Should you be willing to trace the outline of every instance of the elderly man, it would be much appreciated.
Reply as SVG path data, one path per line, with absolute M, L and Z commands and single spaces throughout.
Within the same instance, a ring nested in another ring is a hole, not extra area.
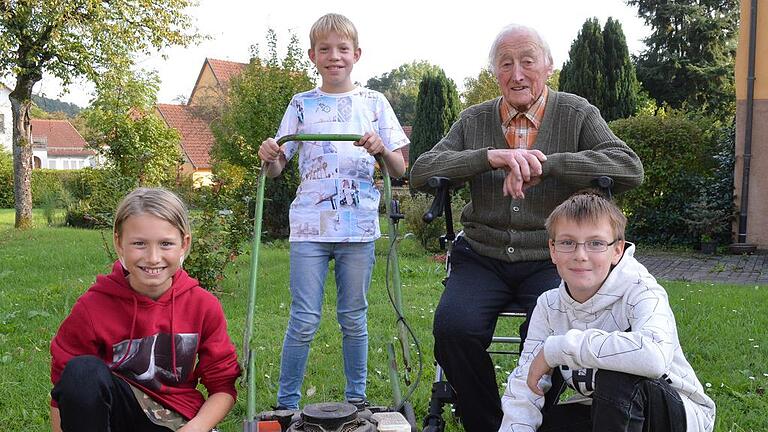
M 611 131 L 597 109 L 579 96 L 549 89 L 545 84 L 554 67 L 549 47 L 534 29 L 512 24 L 499 33 L 490 49 L 489 62 L 503 96 L 466 109 L 444 138 L 415 162 L 411 170 L 411 184 L 422 189 L 431 176 L 445 176 L 456 182 L 469 182 L 472 200 L 462 211 L 463 234 L 454 242 L 449 276 L 434 318 L 435 355 L 455 390 L 464 427 L 469 432 L 497 431 L 503 417 L 493 364 L 486 350 L 490 343 L 499 313 L 508 303 L 515 302 L 532 309 L 539 294 L 558 285 L 560 280 L 555 267 L 549 259 L 544 221 L 551 211 L 575 191 L 589 186 L 594 178 L 605 175 L 614 178 L 616 193 L 638 186 L 643 178 L 642 164 L 635 153 Z M 521 327 L 521 337 L 527 332 L 527 320 Z

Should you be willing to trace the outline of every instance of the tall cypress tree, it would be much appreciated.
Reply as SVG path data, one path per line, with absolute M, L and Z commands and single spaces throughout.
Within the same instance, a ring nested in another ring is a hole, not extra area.
M 455 83 L 451 79 L 447 78 L 443 70 L 439 69 L 438 71 L 430 72 L 423 77 L 420 83 L 415 116 L 409 152 L 409 166 L 412 166 L 414 162 L 422 153 L 431 149 L 448 131 L 457 118 L 460 110 L 460 103 Z
M 560 80 L 559 84 L 560 90 L 580 95 L 585 98 L 591 103 L 603 111 L 606 106 L 604 62 L 605 55 L 602 32 L 597 18 L 591 18 L 584 23 L 577 37 L 570 46 L 569 59 L 564 65 L 560 73 Z
M 635 70 L 630 58 L 625 36 L 620 23 L 609 17 L 603 29 L 604 56 L 605 90 L 605 105 L 602 110 L 603 117 L 608 121 L 620 118 L 625 118 L 635 114 L 637 107 L 637 80 Z
M 608 121 L 633 115 L 637 109 L 637 80 L 633 64 L 630 59 L 625 37 L 619 22 L 610 17 L 601 31 L 597 18 L 587 19 L 571 47 L 569 53 L 569 59 L 564 65 L 559 77 L 560 89 L 584 97 L 601 110 L 602 115 Z

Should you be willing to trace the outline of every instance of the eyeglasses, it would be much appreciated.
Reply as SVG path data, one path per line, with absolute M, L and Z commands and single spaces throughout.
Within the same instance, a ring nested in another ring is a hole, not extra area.
M 579 245 L 584 245 L 585 251 L 595 253 L 607 251 L 608 247 L 614 245 L 619 239 L 615 239 L 611 243 L 603 240 L 591 240 L 584 242 L 578 242 L 571 240 L 565 240 L 553 241 L 555 250 L 562 253 L 574 253 Z

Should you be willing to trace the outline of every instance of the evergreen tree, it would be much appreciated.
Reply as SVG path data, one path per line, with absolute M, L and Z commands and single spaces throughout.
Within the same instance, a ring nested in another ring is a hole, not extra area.
M 455 84 L 451 79 L 447 78 L 443 70 L 439 69 L 435 72 L 431 72 L 425 75 L 420 82 L 409 154 L 409 167 L 413 164 L 420 154 L 431 149 L 448 131 L 457 118 L 460 110 L 460 104 Z
M 597 17 L 585 21 L 577 37 L 571 45 L 569 53 L 569 59 L 562 68 L 559 79 L 559 86 L 562 91 L 578 94 L 603 111 L 607 104 L 606 97 L 606 82 L 604 69 L 605 55 L 602 32 Z
M 637 110 L 637 98 L 638 86 L 634 68 L 630 59 L 625 37 L 619 22 L 609 18 L 601 32 L 599 21 L 595 18 L 587 20 L 571 46 L 568 59 L 559 75 L 559 89 L 582 96 L 599 108 L 606 121 L 632 116 Z
M 605 105 L 601 111 L 604 118 L 608 121 L 621 118 L 626 118 L 634 114 L 637 109 L 637 82 L 635 70 L 630 58 L 624 34 L 620 23 L 609 17 L 603 29 L 603 39 L 605 56 L 604 61 L 605 85 Z
M 654 31 L 645 41 L 648 47 L 637 59 L 637 77 L 660 106 L 665 103 L 675 108 L 685 105 L 691 108 L 709 108 L 716 114 L 725 114 L 733 110 L 734 96 L 734 63 L 740 3 L 736 0 L 692 0 L 683 2 L 660 0 L 627 0 L 627 4 L 638 6 L 638 14 Z

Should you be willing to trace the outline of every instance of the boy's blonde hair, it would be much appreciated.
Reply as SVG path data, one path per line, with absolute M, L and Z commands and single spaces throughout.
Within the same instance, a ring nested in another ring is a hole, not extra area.
M 613 231 L 615 240 L 624 240 L 626 223 L 626 218 L 619 208 L 611 201 L 595 190 L 584 190 L 576 193 L 555 208 L 546 220 L 545 225 L 549 238 L 554 240 L 556 235 L 556 225 L 562 221 L 570 221 L 578 224 L 587 223 L 598 224 L 606 217 Z
M 349 19 L 342 15 L 334 13 L 328 13 L 317 20 L 312 26 L 310 30 L 310 48 L 314 49 L 317 41 L 321 38 L 333 32 L 352 41 L 355 50 L 358 48 L 358 33 L 355 26 Z
M 183 201 L 174 193 L 164 188 L 137 188 L 124 197 L 117 208 L 114 218 L 113 232 L 119 238 L 121 237 L 123 224 L 129 217 L 144 214 L 149 214 L 166 221 L 179 230 L 183 237 L 189 235 L 191 239 L 191 231 L 187 208 Z

